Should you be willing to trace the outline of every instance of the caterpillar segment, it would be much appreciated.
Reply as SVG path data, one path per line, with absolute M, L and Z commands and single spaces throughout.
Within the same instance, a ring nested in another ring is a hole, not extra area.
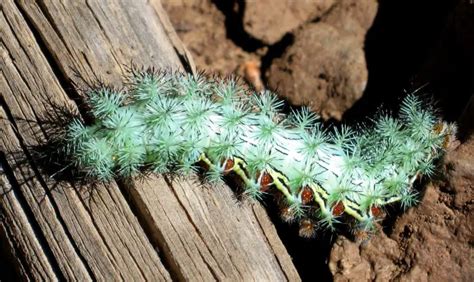
M 134 70 L 128 79 L 126 88 L 120 92 L 102 86 L 87 93 L 90 108 L 95 120 L 92 124 L 85 124 L 80 120 L 74 120 L 67 129 L 65 150 L 70 156 L 74 165 L 91 177 L 106 181 L 116 177 L 132 177 L 147 170 L 157 173 L 175 173 L 186 175 L 194 172 L 198 162 L 207 169 L 206 178 L 211 182 L 220 181 L 224 175 L 234 174 L 242 180 L 245 194 L 258 200 L 264 192 L 274 195 L 281 208 L 281 217 L 286 221 L 299 223 L 301 236 L 312 237 L 318 228 L 334 229 L 338 223 L 347 223 L 361 230 L 369 231 L 384 214 L 385 206 L 399 202 L 405 209 L 417 203 L 417 192 L 413 186 L 418 178 L 432 176 L 436 168 L 436 161 L 440 159 L 455 133 L 455 126 L 439 119 L 431 105 L 413 95 L 408 95 L 402 102 L 398 116 L 384 115 L 376 116 L 372 125 L 354 127 L 324 128 L 315 114 L 305 108 L 285 114 L 280 111 L 284 103 L 272 92 L 248 93 L 236 80 L 166 71 Z

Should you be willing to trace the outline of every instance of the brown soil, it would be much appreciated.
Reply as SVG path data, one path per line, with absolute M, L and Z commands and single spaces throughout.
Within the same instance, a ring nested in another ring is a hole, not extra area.
M 309 105 L 326 119 L 341 120 L 349 122 L 374 113 L 382 103 L 387 110 L 395 109 L 405 89 L 412 90 L 429 83 L 423 90 L 431 93 L 439 102 L 441 113 L 450 120 L 459 120 L 461 145 L 447 155 L 444 167 L 446 179 L 427 184 L 419 205 L 404 213 L 389 210 L 389 217 L 382 225 L 380 231 L 367 241 L 355 242 L 344 237 L 324 234 L 313 240 L 298 239 L 297 231 L 275 219 L 275 223 L 303 279 L 319 278 L 325 280 L 379 280 L 474 281 L 473 220 L 472 216 L 474 172 L 474 138 L 469 137 L 473 129 L 474 77 L 473 35 L 474 31 L 474 6 L 463 0 L 430 1 L 322 0 L 305 1 L 279 0 L 230 0 L 226 1 L 196 0 L 164 0 L 163 3 L 179 35 L 192 54 L 199 69 L 222 75 L 237 74 L 244 77 L 257 89 L 267 86 L 292 103 Z
M 173 24 L 181 39 L 192 54 L 198 69 L 213 73 L 217 73 L 221 75 L 229 75 L 238 71 L 239 66 L 249 61 L 259 61 L 260 55 L 253 50 L 249 52 L 238 46 L 228 37 L 226 26 L 226 17 L 220 9 L 209 0 L 164 0 L 163 4 Z M 232 7 L 225 7 L 222 9 L 232 9 Z
M 474 253 L 472 249 L 474 238 L 473 230 L 474 226 L 474 191 L 474 137 L 446 155 L 445 166 L 445 174 L 448 179 L 427 186 L 420 204 L 400 216 L 388 232 L 381 232 L 369 240 L 363 243 L 353 242 L 342 236 L 337 239 L 330 256 L 330 268 L 336 281 L 365 280 L 374 280 L 385 281 L 390 280 L 413 281 L 472 281 L 474 277 Z

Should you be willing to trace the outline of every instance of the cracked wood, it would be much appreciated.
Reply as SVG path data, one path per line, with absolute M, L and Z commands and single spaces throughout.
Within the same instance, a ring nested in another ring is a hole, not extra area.
M 0 238 L 3 248 L 2 253 L 10 257 L 17 276 L 37 280 L 43 279 L 100 280 L 116 279 L 127 280 L 249 280 L 285 280 L 298 281 L 299 277 L 273 226 L 260 205 L 237 201 L 228 187 L 203 187 L 193 180 L 172 182 L 160 176 L 120 185 L 114 183 L 89 189 L 67 181 L 58 183 L 40 172 L 30 149 L 49 138 L 41 117 L 54 112 L 59 106 L 78 110 L 73 100 L 82 100 L 81 94 L 73 88 L 99 77 L 107 83 L 119 83 L 130 63 L 147 66 L 179 68 L 191 71 L 195 69 L 191 58 L 174 32 L 158 0 L 122 1 L 47 1 L 6 0 L 0 3 L 0 92 L 2 104 L 0 124 L 0 147 L 8 169 L 0 175 L 2 193 L 0 200 L 3 215 L 0 227 Z

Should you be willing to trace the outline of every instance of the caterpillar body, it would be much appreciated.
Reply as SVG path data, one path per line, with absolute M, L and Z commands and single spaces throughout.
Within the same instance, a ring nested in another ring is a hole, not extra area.
M 194 172 L 199 163 L 207 166 L 206 178 L 210 181 L 220 181 L 225 174 L 237 174 L 244 184 L 244 192 L 255 199 L 266 193 L 275 194 L 282 209 L 282 217 L 288 221 L 297 220 L 300 224 L 300 236 L 312 236 L 316 226 L 332 228 L 343 219 L 349 218 L 350 225 L 366 230 L 371 230 L 385 206 L 399 201 L 404 208 L 413 205 L 417 200 L 413 184 L 422 175 L 431 176 L 435 168 L 435 161 L 442 155 L 447 142 L 454 131 L 454 125 L 442 121 L 437 117 L 433 108 L 412 95 L 408 95 L 402 103 L 399 116 L 379 115 L 371 127 L 353 129 L 346 127 L 330 130 L 324 129 L 317 116 L 306 108 L 293 111 L 287 115 L 280 112 L 283 103 L 273 92 L 249 93 L 236 80 L 167 71 L 133 71 L 124 90 L 101 87 L 87 91 L 88 103 L 95 121 L 88 126 L 77 118 L 67 127 L 66 148 L 76 166 L 94 178 L 107 181 L 115 177 L 131 177 L 147 169 L 157 173 L 173 173 L 187 175 Z

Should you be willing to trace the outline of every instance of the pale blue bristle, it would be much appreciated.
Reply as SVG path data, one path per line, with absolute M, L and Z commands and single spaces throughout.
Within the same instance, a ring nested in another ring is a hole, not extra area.
M 103 88 L 91 91 L 88 95 L 92 113 L 96 120 L 92 126 L 85 126 L 80 120 L 75 120 L 67 127 L 67 148 L 75 157 L 75 164 L 93 177 L 103 180 L 138 175 L 145 167 L 156 173 L 174 173 L 185 175 L 196 171 L 196 164 L 204 153 L 212 164 L 205 178 L 214 183 L 222 181 L 224 172 L 223 161 L 235 157 L 243 159 L 249 180 L 245 183 L 246 194 L 256 198 L 262 197 L 262 192 L 257 177 L 259 173 L 270 171 L 281 172 L 288 180 L 287 205 L 298 218 L 316 218 L 321 225 L 332 229 L 340 220 L 334 214 L 335 205 L 340 202 L 349 203 L 357 211 L 362 228 L 370 228 L 375 221 L 370 210 L 398 200 L 404 208 L 414 205 L 417 199 L 413 186 L 414 179 L 420 174 L 431 176 L 435 171 L 435 161 L 443 153 L 443 143 L 451 127 L 446 125 L 438 133 L 434 129 L 439 121 L 433 109 L 413 95 L 408 95 L 402 103 L 399 118 L 381 114 L 375 120 L 373 126 L 351 128 L 344 126 L 331 130 L 325 130 L 319 122 L 319 117 L 307 108 L 292 111 L 288 116 L 281 113 L 284 104 L 275 94 L 269 91 L 248 95 L 235 79 L 206 78 L 203 74 L 195 75 L 181 73 L 144 71 L 135 73 L 127 90 L 119 91 Z M 319 187 L 317 196 L 323 201 L 323 206 L 303 207 L 300 193 L 303 187 Z

